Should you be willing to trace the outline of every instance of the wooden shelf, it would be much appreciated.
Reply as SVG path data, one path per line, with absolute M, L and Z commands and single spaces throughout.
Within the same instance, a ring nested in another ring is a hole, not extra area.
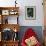
M 14 40 L 16 41 L 9 40 L 11 41 L 2 41 L 6 43 L 11 42 L 9 43 L 15 42 L 19 42 L 19 40 Z
M 20 7 L 0 7 L 1 10 L 4 10 L 9 9 L 7 10 L 11 9 L 9 10 L 14 9 L 18 9 Z
M 2 11 L 7 11 L 4 13 L 8 12 L 9 14 L 6 15 L 10 15 L 19 15 L 18 11 L 19 13 L 19 7 L 0 7 L 0 14 L 2 14 L 3 16 Z M 15 14 L 10 14 L 10 12 L 14 13 Z M 18 12 L 16 14 L 13 12 Z M 5 15 L 7 14 L 3 14 Z
M 5 46 L 18 46 L 18 41 L 4 41 L 6 42 L 1 42 L 1 44 L 0 45 Z
M 18 32 L 20 28 L 19 24 L 0 24 L 1 31 L 6 28 L 9 28 L 13 30 L 13 32 L 15 28 L 17 31 Z
M 11 39 L 8 41 L 3 39 L 4 37 L 2 37 L 2 35 L 4 35 L 3 32 L 4 29 L 12 29 L 10 31 L 14 31 L 14 33 L 11 35 L 10 36 L 12 36 L 14 34 L 15 35 L 16 34 L 16 38 L 18 38 L 18 37 L 16 33 L 18 33 L 19 30 L 20 28 L 19 24 L 18 25 L 19 7 L 0 7 L 0 20 L 1 20 L 1 24 L 0 23 L 1 41 L 0 41 L 0 46 L 18 46 L 18 42 L 20 41 L 17 39 L 17 42 L 16 39 L 15 39 L 15 41 L 12 40 L 15 38 L 15 36 L 13 37 L 13 39 Z M 7 17 L 12 16 L 16 17 L 17 16 L 17 24 L 8 24 L 8 20 Z M 9 37 L 12 38 L 12 37 Z M 6 19 L 5 19 L 6 18 Z M 7 34 L 8 35 L 8 34 Z

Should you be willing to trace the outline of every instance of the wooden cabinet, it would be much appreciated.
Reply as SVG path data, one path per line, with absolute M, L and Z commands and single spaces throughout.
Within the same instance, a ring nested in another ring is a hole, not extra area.
M 19 39 L 17 39 L 19 37 L 17 36 L 19 31 L 18 17 L 19 17 L 19 7 L 0 7 L 0 32 L 2 33 L 0 35 L 1 35 L 1 38 L 0 37 L 1 41 L 0 41 L 0 46 L 18 46 Z M 9 17 L 12 17 L 12 18 L 9 18 Z M 6 37 L 5 35 L 7 35 Z M 9 39 L 11 37 L 11 39 Z M 12 32 L 12 35 L 11 32 Z M 12 20 L 12 19 L 14 19 Z M 14 23 L 13 22 L 14 22 Z M 6 34 L 5 34 L 6 33 Z M 3 35 L 4 35 L 4 36 Z M 3 37 L 2 37 L 3 36 Z M 16 38 L 17 37 L 17 38 Z

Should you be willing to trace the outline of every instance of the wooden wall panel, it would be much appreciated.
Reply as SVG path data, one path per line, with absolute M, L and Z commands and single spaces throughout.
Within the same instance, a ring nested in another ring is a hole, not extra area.
M 46 26 L 46 0 L 44 0 L 44 26 Z
M 46 46 L 46 0 L 44 0 L 44 38 L 45 46 Z

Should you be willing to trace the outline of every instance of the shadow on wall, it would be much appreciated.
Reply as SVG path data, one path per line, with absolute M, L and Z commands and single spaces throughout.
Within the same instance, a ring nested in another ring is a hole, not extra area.
M 40 42 L 43 43 L 43 35 L 42 31 L 43 33 L 42 26 L 21 26 L 20 29 L 19 35 L 20 43 L 22 39 L 26 30 L 29 28 L 31 28 L 35 31 Z

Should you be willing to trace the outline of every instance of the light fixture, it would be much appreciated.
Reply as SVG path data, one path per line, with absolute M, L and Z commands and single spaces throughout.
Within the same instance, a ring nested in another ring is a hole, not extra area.
M 15 0 L 15 8 L 17 3 L 16 1 L 18 0 Z

